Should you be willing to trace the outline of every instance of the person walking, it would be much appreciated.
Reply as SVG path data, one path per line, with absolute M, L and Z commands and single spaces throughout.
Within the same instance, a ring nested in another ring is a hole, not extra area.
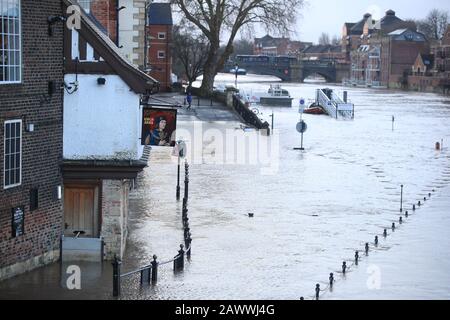
M 188 105 L 187 109 L 190 110 L 192 105 L 192 98 L 193 100 L 191 92 L 188 92 L 186 100 L 188 104 Z

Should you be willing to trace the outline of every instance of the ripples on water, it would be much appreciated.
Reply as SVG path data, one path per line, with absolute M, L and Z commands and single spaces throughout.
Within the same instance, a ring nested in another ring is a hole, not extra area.
M 400 185 L 405 184 L 405 206 L 416 202 L 433 186 L 437 188 L 439 183 L 448 184 L 448 180 L 441 180 L 449 165 L 448 152 L 437 153 L 434 149 L 435 141 L 450 141 L 448 99 L 437 95 L 356 89 L 349 89 L 349 99 L 355 104 L 356 116 L 354 121 L 337 121 L 325 116 L 303 116 L 309 127 L 305 137 L 306 152 L 302 154 L 291 150 L 300 143 L 295 127 L 298 117 L 297 108 L 259 108 L 265 118 L 275 111 L 275 128 L 280 132 L 280 170 L 276 175 L 262 176 L 258 166 L 223 165 L 191 165 L 190 201 L 189 206 L 191 227 L 193 235 L 193 260 L 182 277 L 175 277 L 169 272 L 160 281 L 165 289 L 150 293 L 149 298 L 206 299 L 296 299 L 304 292 L 309 292 L 323 276 L 338 268 L 342 259 L 352 259 L 355 250 L 398 219 Z M 180 205 L 175 203 L 176 166 L 167 151 L 154 149 L 152 153 L 150 166 L 145 173 L 139 191 L 134 194 L 132 202 L 133 220 L 130 243 L 136 243 L 139 248 L 131 257 L 137 264 L 145 262 L 154 252 L 170 257 L 182 241 Z M 316 85 L 284 84 L 296 101 L 302 98 L 313 98 Z M 260 91 L 267 90 L 268 83 L 242 83 L 240 89 Z M 393 114 L 396 120 L 393 132 L 391 118 Z M 253 219 L 248 218 L 248 212 L 256 213 Z M 342 94 L 343 87 L 332 87 Z M 180 127 L 189 125 L 180 121 Z M 229 122 L 230 128 L 237 125 Z

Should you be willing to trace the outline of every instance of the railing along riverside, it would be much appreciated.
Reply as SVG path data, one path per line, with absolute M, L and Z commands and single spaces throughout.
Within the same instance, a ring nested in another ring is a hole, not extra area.
M 174 272 L 180 272 L 184 270 L 185 262 L 184 263 L 185 256 L 189 262 L 190 261 L 192 249 L 192 235 L 189 227 L 188 206 L 189 165 L 186 160 L 185 167 L 185 194 L 183 200 L 182 220 L 184 229 L 184 245 L 180 243 L 180 250 L 178 250 L 178 254 L 172 259 L 166 261 L 160 262 L 157 261 L 157 256 L 153 254 L 153 261 L 148 265 L 132 271 L 122 274 L 121 273 L 121 261 L 115 256 L 112 264 L 113 266 L 113 297 L 119 297 L 121 293 L 121 279 L 127 277 L 138 274 L 140 274 L 140 284 L 142 285 L 146 282 L 149 284 L 156 284 L 158 277 L 158 267 L 173 263 Z

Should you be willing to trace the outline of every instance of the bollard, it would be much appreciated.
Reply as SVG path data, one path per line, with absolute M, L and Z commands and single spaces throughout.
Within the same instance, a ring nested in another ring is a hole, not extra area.
M 399 224 L 402 224 L 403 223 L 403 219 L 401 216 L 399 219 Z
M 332 273 L 330 273 L 329 279 L 329 283 L 330 287 L 333 287 L 334 281 L 334 274 Z
M 120 291 L 121 287 L 120 280 L 120 269 L 121 261 L 118 259 L 116 255 L 114 256 L 114 260 L 112 264 L 113 266 L 113 297 L 117 297 L 120 296 Z
M 401 192 L 400 207 L 400 212 L 403 212 L 403 191 L 404 185 L 401 185 Z
M 375 236 L 375 246 L 378 246 L 379 240 L 378 236 Z
M 187 247 L 186 256 L 189 261 L 190 260 L 192 248 L 192 241 L 191 234 L 189 233 L 187 238 L 185 239 L 186 249 Z
M 427 200 L 425 196 L 424 198 L 424 202 L 428 201 Z
M 428 193 L 428 197 L 431 198 L 431 193 Z
M 178 270 L 184 271 L 184 245 L 180 244 L 180 250 L 178 252 Z
M 365 245 L 365 249 L 366 257 L 368 255 L 369 251 L 369 243 L 366 243 Z
M 185 227 L 184 230 L 184 238 L 185 240 L 188 236 L 190 231 L 190 228 L 189 227 Z
M 421 205 L 421 201 L 418 201 L 418 205 L 420 208 Z
M 152 284 L 155 284 L 157 282 L 158 272 L 158 267 L 157 256 L 155 255 L 153 255 L 153 261 L 151 263 L 152 268 L 151 269 L 151 280 Z
M 359 256 L 359 252 L 357 250 L 355 253 L 355 264 L 358 265 Z
M 395 231 L 396 227 L 395 223 L 392 223 L 392 230 Z
M 405 217 L 409 217 L 409 212 L 407 211 L 406 210 Z
M 435 147 L 436 150 L 439 151 L 441 150 L 441 146 L 439 142 L 436 142 Z
M 386 237 L 387 237 L 387 229 L 384 229 L 383 236 Z
M 345 260 L 342 265 L 342 271 L 345 276 L 346 272 L 347 266 Z
M 316 284 L 316 290 L 315 288 L 316 296 L 316 300 L 319 300 L 320 294 L 320 284 Z
M 417 206 L 413 205 L 413 211 L 417 210 L 416 209 L 416 207 Z

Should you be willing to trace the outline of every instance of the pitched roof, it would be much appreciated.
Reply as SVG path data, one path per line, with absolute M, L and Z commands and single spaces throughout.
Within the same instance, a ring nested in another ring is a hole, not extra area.
M 148 16 L 149 20 L 149 25 L 173 25 L 173 23 L 172 12 L 170 3 L 152 3 L 149 8 Z
M 388 34 L 393 40 L 398 41 L 406 41 L 423 42 L 427 41 L 425 35 L 419 32 L 409 29 L 400 29 L 392 31 Z
M 310 46 L 303 50 L 302 53 L 313 54 L 323 53 L 334 52 L 341 52 L 342 49 L 341 46 L 329 45 L 312 45 L 314 46 Z
M 114 42 L 104 33 L 99 28 L 93 20 L 81 9 L 81 28 L 77 30 L 82 37 L 86 40 L 111 68 L 135 93 L 144 94 L 150 93 L 159 87 L 159 82 L 141 71 L 128 61 L 128 60 L 120 51 Z M 68 7 L 75 4 L 74 0 L 63 0 L 64 5 Z
M 389 33 L 399 29 L 405 29 L 407 28 L 412 29 L 416 29 L 415 23 L 407 22 L 397 17 L 395 12 L 393 10 L 389 10 L 385 13 L 387 14 L 375 24 L 375 29 L 381 30 L 382 31 L 386 33 Z
M 367 13 L 363 16 L 363 19 L 353 25 L 350 30 L 350 34 L 355 35 L 359 35 L 363 33 L 365 24 L 368 19 L 371 19 L 371 14 Z

